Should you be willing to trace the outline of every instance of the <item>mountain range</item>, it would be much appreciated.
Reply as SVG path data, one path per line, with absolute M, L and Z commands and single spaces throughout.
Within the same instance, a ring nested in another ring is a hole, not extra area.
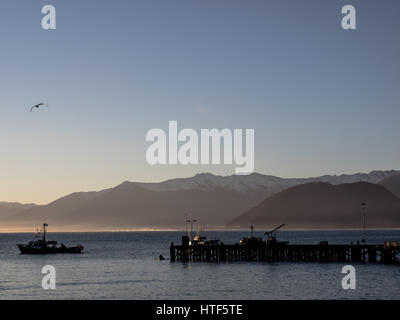
M 338 225 L 351 227 L 357 223 L 355 219 L 344 219 L 349 215 L 356 215 L 356 211 L 350 214 L 347 206 L 336 206 L 329 212 L 322 210 L 322 205 L 313 210 L 306 210 L 306 204 L 312 209 L 321 195 L 315 191 L 320 187 L 326 190 L 324 201 L 355 202 L 357 207 L 360 201 L 369 202 L 373 197 L 373 190 L 380 193 L 381 200 L 375 199 L 368 210 L 369 215 L 377 215 L 380 207 L 385 208 L 386 200 L 391 209 L 387 216 L 394 217 L 397 209 L 396 196 L 396 190 L 389 190 L 398 186 L 391 177 L 400 176 L 400 171 L 389 170 L 345 175 L 328 175 L 310 178 L 283 178 L 255 173 L 248 175 L 217 176 L 209 173 L 198 174 L 193 177 L 169 180 L 158 183 L 125 182 L 115 187 L 99 191 L 73 193 L 45 205 L 30 205 L 0 203 L 0 221 L 3 226 L 28 227 L 36 226 L 45 221 L 53 226 L 74 229 L 121 229 L 144 228 L 179 228 L 185 225 L 184 214 L 210 227 L 236 226 L 245 227 L 252 221 L 261 223 L 256 213 L 248 213 L 270 199 L 275 199 L 274 206 L 268 208 L 276 209 L 276 197 L 283 204 L 293 203 L 292 194 L 284 193 L 297 186 L 320 186 L 310 190 L 303 204 L 302 211 L 293 211 L 292 216 L 283 214 L 284 221 L 293 227 L 309 227 L 327 226 L 338 220 Z M 336 187 L 358 195 L 345 200 L 335 195 L 330 199 L 327 194 L 337 192 Z M 267 213 L 266 219 L 274 223 L 281 212 Z M 322 221 L 318 215 L 318 209 L 321 215 L 332 216 Z M 249 214 L 249 219 L 244 219 L 244 213 Z M 269 221 L 263 221 L 263 225 L 270 225 Z M 379 218 L 369 221 L 379 223 Z M 346 189 L 347 185 L 353 185 L 353 188 Z M 371 185 L 380 189 L 369 189 Z M 381 193 L 389 193 L 384 197 Z M 389 219 L 385 222 L 390 225 Z
M 0 202 L 0 219 L 3 218 L 8 217 L 25 210 L 32 208 L 36 206 L 36 204 L 24 204 L 12 202 Z

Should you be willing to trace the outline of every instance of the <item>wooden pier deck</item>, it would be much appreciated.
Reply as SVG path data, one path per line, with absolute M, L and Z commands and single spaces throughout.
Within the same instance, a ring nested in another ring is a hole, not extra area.
M 204 245 L 175 245 L 171 242 L 170 251 L 170 261 L 191 262 L 296 262 L 340 262 L 345 263 L 349 262 L 356 263 L 380 263 L 391 264 L 400 263 L 400 248 L 395 246 L 358 244 L 339 245 L 331 244 L 306 245 L 298 244 L 277 244 L 269 245 L 265 243 L 257 245 L 230 244 Z

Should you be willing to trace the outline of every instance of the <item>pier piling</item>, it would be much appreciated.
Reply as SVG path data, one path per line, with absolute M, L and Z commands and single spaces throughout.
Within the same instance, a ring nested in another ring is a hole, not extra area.
M 171 242 L 170 251 L 170 261 L 193 262 L 316 262 L 327 263 L 331 262 L 354 263 L 381 263 L 390 264 L 399 263 L 398 255 L 400 250 L 397 248 L 388 248 L 383 245 L 352 244 L 346 245 L 330 245 L 326 244 L 310 245 L 293 244 L 277 245 L 270 245 L 263 243 L 256 245 L 228 244 L 206 245 L 191 245 L 185 238 L 182 245 L 175 245 Z

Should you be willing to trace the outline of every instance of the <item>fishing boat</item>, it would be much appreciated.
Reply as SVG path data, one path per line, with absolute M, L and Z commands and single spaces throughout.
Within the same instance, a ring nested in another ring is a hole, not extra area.
M 46 235 L 48 224 L 44 223 L 42 229 L 36 232 L 35 236 L 33 240 L 25 244 L 17 244 L 21 254 L 46 254 L 69 253 L 81 253 L 84 248 L 83 246 L 79 245 L 72 247 L 67 247 L 63 244 L 58 245 L 58 241 L 48 240 L 46 239 Z
M 240 240 L 240 244 L 243 245 L 250 245 L 254 246 L 261 245 L 286 245 L 290 242 L 286 241 L 278 241 L 276 235 L 277 230 L 278 230 L 284 226 L 286 224 L 282 224 L 271 231 L 263 233 L 268 236 L 267 240 L 265 241 L 264 242 L 262 238 L 256 237 L 254 235 L 254 227 L 250 225 L 250 231 L 249 236 L 245 237 L 244 238 Z
M 200 230 L 197 235 L 196 234 L 193 238 L 189 243 L 189 245 L 193 246 L 204 245 L 217 245 L 221 244 L 221 241 L 218 239 L 210 239 L 208 240 L 203 230 Z
M 285 226 L 285 224 L 281 224 L 281 225 L 277 227 L 271 231 L 267 232 L 266 232 L 263 234 L 268 236 L 266 243 L 268 245 L 286 245 L 290 242 L 286 241 L 277 241 L 276 232 L 280 229 Z
M 241 239 L 239 243 L 242 245 L 260 245 L 263 243 L 262 238 L 255 237 L 254 234 L 254 227 L 252 226 L 250 226 L 250 232 L 248 236 Z

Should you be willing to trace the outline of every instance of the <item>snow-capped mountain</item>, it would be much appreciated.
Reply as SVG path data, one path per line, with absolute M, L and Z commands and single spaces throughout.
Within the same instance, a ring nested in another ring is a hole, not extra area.
M 363 173 L 336 175 L 326 175 L 318 177 L 304 178 L 282 178 L 274 176 L 255 173 L 248 175 L 219 176 L 208 173 L 198 174 L 192 177 L 168 180 L 160 183 L 135 183 L 143 188 L 154 191 L 167 191 L 190 190 L 210 190 L 222 188 L 232 190 L 237 192 L 262 191 L 267 191 L 271 193 L 275 193 L 290 187 L 311 182 L 326 182 L 334 185 L 339 184 L 361 182 L 377 183 L 382 180 L 390 176 L 400 172 L 395 170 L 389 170 L 385 171 L 373 171 L 369 173 Z

